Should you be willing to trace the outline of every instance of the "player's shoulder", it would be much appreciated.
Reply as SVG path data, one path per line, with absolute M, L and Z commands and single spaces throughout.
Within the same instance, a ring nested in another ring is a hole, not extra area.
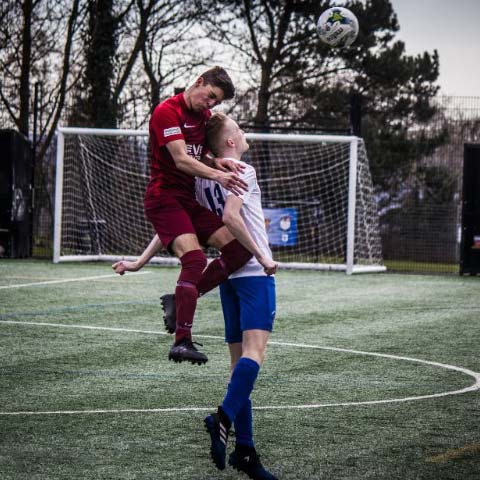
M 240 163 L 244 168 L 243 175 L 246 177 L 256 177 L 256 171 L 253 165 L 250 164 L 243 161 L 238 161 L 239 165 Z
M 160 117 L 166 114 L 175 114 L 180 115 L 182 111 L 181 103 L 178 95 L 168 98 L 160 103 L 156 106 L 153 112 L 152 117 Z
M 233 157 L 223 157 L 227 159 L 227 160 L 231 160 L 236 163 L 244 167 L 244 169 L 253 169 L 253 166 L 241 159 L 237 159 Z
M 238 174 L 242 177 L 247 178 L 255 177 L 256 176 L 256 172 L 254 167 L 250 164 L 245 162 L 246 161 L 241 160 L 231 157 L 224 157 L 228 160 L 230 160 L 242 166 L 243 167 L 243 171 Z

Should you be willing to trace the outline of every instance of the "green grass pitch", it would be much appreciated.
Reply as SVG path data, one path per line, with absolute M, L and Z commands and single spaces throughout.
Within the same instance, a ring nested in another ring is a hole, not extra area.
M 471 277 L 383 274 L 355 275 L 301 271 L 282 271 L 277 274 L 277 318 L 266 358 L 253 394 L 256 445 L 264 464 L 281 479 L 436 479 L 480 479 L 480 389 L 480 279 Z M 0 479 L 83 479 L 230 480 L 246 478 L 231 469 L 218 472 L 209 459 L 209 438 L 203 427 L 203 417 L 220 403 L 228 380 L 228 351 L 222 339 L 223 323 L 217 291 L 199 300 L 194 327 L 194 339 L 202 343 L 210 361 L 203 367 L 168 362 L 167 355 L 173 338 L 164 332 L 158 297 L 173 290 L 179 269 L 148 267 L 141 273 L 115 277 L 108 264 L 58 264 L 29 260 L 1 260 L 0 265 Z

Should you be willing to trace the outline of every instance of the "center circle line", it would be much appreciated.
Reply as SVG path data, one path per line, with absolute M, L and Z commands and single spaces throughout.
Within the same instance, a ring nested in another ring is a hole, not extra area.
M 458 372 L 474 378 L 475 382 L 471 385 L 462 389 L 425 395 L 378 400 L 351 402 L 325 403 L 296 405 L 278 405 L 254 406 L 253 410 L 280 410 L 313 409 L 332 407 L 339 407 L 373 405 L 408 402 L 457 395 L 480 390 L 480 373 L 462 367 L 410 357 L 397 355 L 326 346 L 269 340 L 268 344 L 274 346 L 323 350 L 359 355 L 371 356 L 422 364 Z M 173 407 L 171 408 L 137 409 L 132 408 L 126 409 L 63 410 L 57 411 L 28 411 L 6 412 L 0 411 L 0 416 L 60 415 L 99 414 L 148 413 L 190 412 L 210 411 L 213 407 Z M 165 332 L 159 331 L 132 329 L 117 327 L 107 327 L 87 325 L 63 324 L 24 321 L 0 320 L 0 324 L 8 324 L 94 330 L 128 333 L 135 333 L 161 335 L 170 335 Z M 217 339 L 224 340 L 222 336 L 197 334 L 196 337 L 201 338 Z

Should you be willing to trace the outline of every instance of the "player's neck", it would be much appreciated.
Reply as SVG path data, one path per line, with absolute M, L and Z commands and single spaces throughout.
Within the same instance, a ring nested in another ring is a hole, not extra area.
M 186 104 L 188 109 L 191 110 L 192 110 L 192 106 L 191 97 L 192 87 L 188 87 L 183 93 L 185 104 Z
M 240 160 L 241 160 L 241 154 L 238 153 L 238 152 L 230 150 L 221 152 L 220 157 L 225 159 Z

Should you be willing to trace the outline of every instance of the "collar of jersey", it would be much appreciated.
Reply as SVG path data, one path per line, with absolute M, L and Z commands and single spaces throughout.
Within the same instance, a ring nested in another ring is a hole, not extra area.
M 220 157 L 226 160 L 230 160 L 241 163 L 246 163 L 242 161 L 232 157 Z

